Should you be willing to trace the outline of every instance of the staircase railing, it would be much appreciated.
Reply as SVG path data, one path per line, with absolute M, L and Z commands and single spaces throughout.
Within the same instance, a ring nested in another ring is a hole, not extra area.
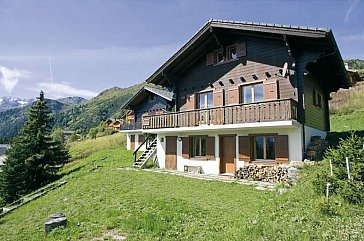
M 148 147 L 148 145 L 151 139 L 152 140 L 156 137 L 153 135 L 149 135 L 149 137 L 148 135 L 146 139 L 145 137 L 145 139 L 138 147 L 133 153 L 134 159 L 134 164 L 137 160 L 137 154 L 140 148 L 145 144 L 146 144 L 146 150 Z

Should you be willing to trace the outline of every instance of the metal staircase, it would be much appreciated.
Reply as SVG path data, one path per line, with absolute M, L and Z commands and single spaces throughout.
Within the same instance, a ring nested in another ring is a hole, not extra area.
M 142 169 L 145 168 L 149 160 L 154 159 L 156 158 L 157 148 L 157 139 L 154 139 L 153 141 L 149 143 L 147 142 L 143 142 L 139 147 L 133 154 L 134 154 L 134 162 L 133 167 Z M 136 156 L 137 152 L 144 143 L 147 143 L 147 147 L 146 149 L 138 159 L 136 159 Z

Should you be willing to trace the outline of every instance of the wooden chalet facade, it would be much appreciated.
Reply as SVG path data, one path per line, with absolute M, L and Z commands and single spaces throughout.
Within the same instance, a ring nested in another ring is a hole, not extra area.
M 210 20 L 176 53 L 146 80 L 164 90 L 163 94 L 143 89 L 124 105 L 135 119 L 133 128 L 122 128 L 128 135 L 128 149 L 134 149 L 140 135 L 147 133 L 156 135 L 158 164 L 161 168 L 176 169 L 182 171 L 191 166 L 198 167 L 205 173 L 211 174 L 234 173 L 238 168 L 252 163 L 265 165 L 286 164 L 290 161 L 303 160 L 306 149 L 312 136 L 320 136 L 325 137 L 330 128 L 329 121 L 328 100 L 331 92 L 335 92 L 340 88 L 347 88 L 351 85 L 331 30 L 325 29 L 214 20 Z M 157 96 L 153 105 L 149 102 L 153 95 Z

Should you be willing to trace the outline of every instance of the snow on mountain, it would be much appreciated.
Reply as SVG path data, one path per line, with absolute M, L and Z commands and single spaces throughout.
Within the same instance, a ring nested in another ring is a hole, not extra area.
M 0 112 L 3 111 L 15 108 L 23 107 L 28 105 L 34 102 L 36 100 L 34 99 L 22 99 L 14 97 L 4 97 L 0 98 Z

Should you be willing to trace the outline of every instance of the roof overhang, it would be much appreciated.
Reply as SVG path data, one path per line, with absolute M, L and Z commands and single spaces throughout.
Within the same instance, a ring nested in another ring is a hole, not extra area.
M 207 48 L 213 44 L 217 44 L 214 35 L 216 31 L 235 31 L 235 33 L 248 34 L 246 35 L 252 34 L 279 39 L 283 41 L 287 41 L 291 47 L 299 50 L 300 48 L 305 47 L 305 43 L 309 42 L 308 48 L 316 46 L 317 49 L 323 48 L 325 51 L 324 56 L 327 52 L 331 52 L 335 53 L 330 58 L 330 63 L 334 62 L 336 66 L 334 81 L 338 82 L 338 86 L 341 88 L 348 88 L 350 85 L 350 81 L 346 72 L 345 67 L 332 32 L 331 29 L 306 27 L 287 25 L 267 24 L 247 22 L 226 21 L 218 20 L 210 20 L 168 60 L 149 77 L 146 81 L 149 83 L 162 84 L 165 79 L 165 73 L 172 71 L 180 65 L 188 64 L 194 59 L 202 54 Z M 329 70 L 332 71 L 333 67 Z
M 167 100 L 168 101 L 172 101 L 174 98 L 173 92 L 168 92 L 170 91 L 156 89 L 146 86 L 141 89 L 126 102 L 121 108 L 123 109 L 127 109 L 132 106 L 136 106 L 137 105 L 142 101 L 151 93 L 161 97 Z

